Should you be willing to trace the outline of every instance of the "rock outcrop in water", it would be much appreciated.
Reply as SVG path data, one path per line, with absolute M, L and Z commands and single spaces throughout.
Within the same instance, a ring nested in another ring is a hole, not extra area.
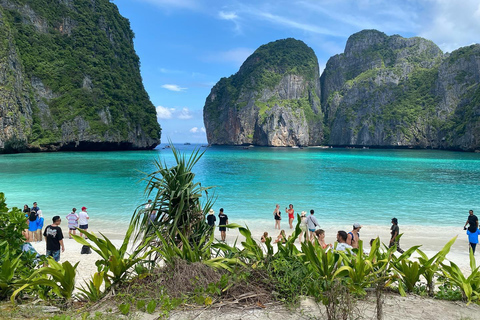
M 223 78 L 212 90 L 205 104 L 204 116 L 209 144 L 237 144 L 250 143 L 262 145 L 280 146 L 325 144 L 339 146 L 398 147 L 440 148 L 472 151 L 480 148 L 480 44 L 458 49 L 450 54 L 445 54 L 431 41 L 416 37 L 407 39 L 397 35 L 389 36 L 375 30 L 365 30 L 351 36 L 348 40 L 344 53 L 336 55 L 329 59 L 320 80 L 320 90 L 308 90 L 308 98 L 315 92 L 314 99 L 303 99 L 296 97 L 285 98 L 291 106 L 295 100 L 309 105 L 315 120 L 308 122 L 295 115 L 295 109 L 279 108 L 284 102 L 279 92 L 292 85 L 289 76 L 305 84 L 296 83 L 297 87 L 306 88 L 314 79 L 307 80 L 288 70 L 282 75 L 283 82 L 275 82 L 268 92 L 279 98 L 268 105 L 268 110 L 277 116 L 269 126 L 263 126 L 257 110 L 261 110 L 265 90 L 264 86 L 256 86 L 257 81 L 242 82 L 236 81 L 246 64 L 255 54 L 249 57 L 237 74 L 227 79 Z M 290 54 L 288 47 L 277 41 L 278 49 L 273 52 L 272 43 L 263 47 L 272 46 L 272 55 L 276 56 L 275 65 L 269 65 L 269 70 L 283 70 L 284 56 Z M 241 93 L 242 97 L 252 97 L 245 100 L 231 99 L 231 92 Z M 303 127 L 303 132 L 308 132 L 308 140 L 297 141 Z M 278 132 L 284 132 L 283 139 L 264 139 L 263 137 L 278 136 Z M 257 68 L 262 69 L 261 62 L 269 59 L 265 57 L 257 60 Z M 256 139 L 237 139 L 251 133 Z M 289 119 L 290 125 L 287 130 L 281 119 Z M 304 65 L 309 65 L 317 60 L 312 56 Z M 244 125 L 237 126 L 237 122 L 249 124 L 248 131 Z M 253 101 L 244 105 L 238 101 Z M 311 70 L 318 70 L 315 62 Z M 318 103 L 317 97 L 321 97 L 321 106 Z M 297 65 L 302 65 L 301 60 L 296 60 Z M 215 127 L 211 125 L 214 118 Z
M 323 116 L 320 107 L 320 88 L 318 62 L 313 50 L 300 41 L 292 39 L 286 39 L 273 42 L 258 48 L 244 63 L 236 74 L 229 78 L 222 78 L 213 88 L 206 101 L 204 112 L 204 121 L 209 143 L 223 145 L 235 145 L 252 144 L 266 146 L 305 145 L 319 144 L 323 138 L 322 128 Z
M 0 134 L 0 152 L 75 150 L 101 150 L 146 149 L 155 147 L 160 141 L 160 128 L 156 120 L 156 111 L 143 86 L 139 70 L 139 60 L 133 48 L 133 35 L 128 21 L 120 15 L 116 6 L 108 0 L 78 1 L 56 1 L 0 0 Z

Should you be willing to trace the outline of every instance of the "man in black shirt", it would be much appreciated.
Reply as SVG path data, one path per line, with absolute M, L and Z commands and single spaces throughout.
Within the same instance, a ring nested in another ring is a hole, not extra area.
M 60 247 L 63 253 L 64 252 L 63 235 L 62 230 L 59 226 L 61 222 L 60 216 L 54 216 L 52 219 L 53 223 L 45 228 L 43 235 L 45 236 L 46 244 L 46 255 L 54 258 L 54 260 L 58 262 L 60 258 Z
M 466 222 L 464 226 L 464 230 L 468 229 L 466 228 L 467 224 L 469 225 L 468 230 L 473 233 L 474 232 L 478 229 L 479 223 L 477 216 L 473 214 L 473 210 L 469 210 L 469 215 Z
M 224 212 L 223 208 L 222 208 L 218 211 L 220 211 L 219 216 L 219 226 L 220 224 L 219 230 L 221 233 L 221 240 L 224 241 L 225 241 L 226 237 L 226 229 L 225 225 L 229 224 L 228 223 L 228 217 Z
M 209 213 L 207 217 L 207 221 L 208 225 L 213 227 L 215 225 L 216 217 L 214 215 L 214 211 L 215 210 L 211 209 L 210 208 Z
M 391 237 L 389 247 L 396 245 L 397 249 L 397 250 L 399 253 L 403 253 L 404 251 L 400 248 L 399 241 L 397 238 L 397 237 L 399 234 L 399 229 L 398 222 L 397 218 L 392 218 L 392 226 L 390 230 L 391 230 Z

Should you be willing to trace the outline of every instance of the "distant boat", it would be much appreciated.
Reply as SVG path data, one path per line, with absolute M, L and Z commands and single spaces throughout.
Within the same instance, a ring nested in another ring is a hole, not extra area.
M 185 145 L 191 145 L 191 143 L 187 142 L 185 143 L 183 144 Z

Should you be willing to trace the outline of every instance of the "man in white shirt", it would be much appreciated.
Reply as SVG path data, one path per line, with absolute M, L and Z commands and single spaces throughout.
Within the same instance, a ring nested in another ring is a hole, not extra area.
M 336 248 L 337 251 L 344 251 L 347 249 L 353 249 L 353 247 L 346 243 L 347 238 L 347 234 L 346 232 L 342 230 L 337 232 L 337 243 L 338 241 Z
M 79 218 L 78 221 L 79 225 L 79 229 L 86 230 L 88 229 L 88 221 L 89 217 L 87 212 L 87 208 L 84 206 L 83 208 L 82 206 L 82 211 L 78 214 Z M 87 238 L 85 237 L 87 236 L 83 235 L 84 238 Z

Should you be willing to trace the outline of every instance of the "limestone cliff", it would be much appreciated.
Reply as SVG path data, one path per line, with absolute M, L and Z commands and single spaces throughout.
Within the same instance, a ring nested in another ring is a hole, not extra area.
M 156 120 L 156 112 L 143 86 L 139 70 L 139 60 L 133 49 L 133 36 L 128 20 L 121 17 L 115 5 L 107 0 L 52 1 L 42 0 L 0 0 L 0 114 L 0 152 L 72 150 L 109 150 L 154 148 L 160 141 L 160 128 Z
M 206 100 L 204 111 L 204 121 L 208 140 L 210 144 L 226 145 L 239 145 L 252 144 L 266 146 L 289 146 L 319 144 L 322 139 L 322 125 L 323 117 L 320 107 L 320 92 L 318 62 L 313 50 L 300 41 L 293 39 L 285 39 L 276 41 L 260 47 L 247 59 L 236 74 L 228 78 L 223 78 L 214 86 Z
M 231 77 L 221 79 L 213 89 L 207 99 L 204 110 L 204 118 L 209 144 L 251 144 L 274 146 L 309 145 L 321 144 L 339 146 L 434 148 L 473 151 L 480 150 L 480 44 L 458 49 L 450 54 L 445 54 L 431 41 L 417 37 L 405 38 L 398 35 L 389 36 L 376 30 L 364 30 L 349 37 L 344 52 L 330 58 L 320 79 L 320 89 L 315 77 L 318 72 L 315 55 L 301 56 L 298 52 L 309 52 L 292 39 L 277 41 L 261 47 L 245 61 L 238 73 Z

